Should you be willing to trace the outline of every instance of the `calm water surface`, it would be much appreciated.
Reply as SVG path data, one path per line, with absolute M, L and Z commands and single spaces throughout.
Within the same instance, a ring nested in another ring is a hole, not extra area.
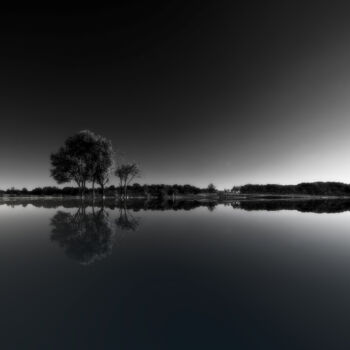
M 224 205 L 189 203 L 137 203 L 120 206 L 114 204 L 79 207 L 79 202 L 68 201 L 56 202 L 47 200 L 0 205 L 0 311 L 0 349 L 252 349 L 350 349 L 350 206 L 345 202 L 323 201 L 307 202 L 246 202 Z

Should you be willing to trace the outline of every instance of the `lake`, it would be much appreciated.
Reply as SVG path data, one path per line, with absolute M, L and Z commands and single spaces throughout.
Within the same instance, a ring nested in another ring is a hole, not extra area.
M 348 200 L 282 201 L 237 201 L 233 203 L 169 202 L 146 202 L 140 201 L 121 204 L 109 201 L 81 206 L 79 201 L 71 200 L 28 200 L 0 203 L 0 270 L 1 282 L 0 295 L 1 349 L 260 349 L 350 349 L 350 205 Z

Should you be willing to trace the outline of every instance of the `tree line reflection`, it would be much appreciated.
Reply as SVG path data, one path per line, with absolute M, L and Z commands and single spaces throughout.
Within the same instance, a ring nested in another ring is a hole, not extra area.
M 60 208 L 51 219 L 51 240 L 59 245 L 65 251 L 66 255 L 82 264 L 87 265 L 102 259 L 111 254 L 112 248 L 120 244 L 126 234 L 137 230 L 140 226 L 140 220 L 137 216 L 137 211 L 158 210 L 191 210 L 202 207 L 212 212 L 219 205 L 224 205 L 237 210 L 253 211 L 262 210 L 266 211 L 289 210 L 295 210 L 300 212 L 321 213 L 338 213 L 350 211 L 350 199 L 314 199 L 284 200 L 280 199 L 270 200 L 245 200 L 225 202 L 211 201 L 198 201 L 146 200 L 138 200 L 119 202 L 114 200 L 96 201 L 89 203 L 88 201 L 82 202 L 75 200 L 68 200 L 62 199 L 61 201 L 45 199 L 39 200 L 17 201 L 5 202 L 1 205 L 18 206 L 25 206 L 30 205 L 40 208 Z M 117 213 L 116 218 L 111 217 L 110 213 Z M 63 209 L 75 209 L 69 211 Z
M 1 203 L 0 206 L 5 205 L 13 207 L 20 206 L 25 207 L 29 205 L 39 208 L 56 209 L 60 208 L 67 209 L 71 209 L 83 207 L 86 208 L 90 207 L 94 209 L 103 207 L 105 209 L 118 210 L 120 217 L 119 227 L 122 228 L 125 222 L 125 229 L 134 230 L 139 226 L 130 216 L 131 212 L 154 210 L 192 210 L 201 207 L 206 208 L 211 212 L 219 205 L 231 206 L 234 209 L 239 209 L 248 211 L 263 210 L 267 211 L 290 210 L 295 210 L 301 212 L 324 213 L 337 213 L 350 211 L 350 199 L 346 198 L 328 199 L 264 199 L 227 201 L 187 200 L 159 200 L 155 199 L 147 200 L 140 199 L 140 200 L 117 201 L 113 199 L 109 200 L 89 202 L 85 200 L 83 204 L 80 200 L 63 198 L 62 200 L 52 199 L 44 199 L 12 200 Z
M 25 207 L 31 205 L 37 208 L 56 209 L 60 208 L 69 209 L 73 209 L 81 206 L 94 208 L 103 206 L 104 208 L 112 210 L 130 210 L 134 211 L 147 210 L 191 210 L 200 207 L 205 207 L 212 211 L 221 202 L 213 201 L 189 200 L 162 200 L 154 199 L 146 200 L 142 199 L 136 200 L 119 201 L 114 199 L 96 200 L 92 201 L 86 200 L 83 202 L 78 199 L 40 199 L 22 199 L 13 199 L 0 203 L 0 206 L 5 205 L 13 207 L 20 206 Z
M 267 200 L 243 201 L 236 203 L 231 204 L 233 207 L 242 209 L 246 211 L 254 211 L 261 210 L 268 211 L 289 210 L 293 210 L 306 213 L 339 213 L 343 212 L 350 211 L 350 199 L 319 199 L 315 200 L 311 199 L 305 199 L 303 200 Z

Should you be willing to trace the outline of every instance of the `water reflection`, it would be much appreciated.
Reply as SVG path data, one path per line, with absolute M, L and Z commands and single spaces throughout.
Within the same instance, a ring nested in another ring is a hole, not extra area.
M 131 214 L 131 211 L 136 212 L 142 210 L 146 211 L 151 210 L 158 210 L 162 211 L 167 210 L 191 210 L 202 207 L 206 208 L 211 212 L 219 205 L 228 205 L 235 209 L 240 209 L 248 211 L 263 210 L 267 211 L 288 210 L 295 210 L 301 212 L 326 213 L 337 213 L 350 211 L 350 199 L 344 198 L 336 199 L 257 199 L 253 200 L 247 199 L 231 201 L 199 200 L 159 200 L 155 199 L 149 200 L 138 199 L 125 202 L 116 201 L 115 199 L 108 199 L 102 202 L 97 201 L 93 202 L 85 201 L 83 207 L 103 207 L 107 209 L 119 211 L 119 217 L 116 222 L 120 229 L 134 230 L 138 225 Z M 18 206 L 26 207 L 29 205 L 39 208 L 48 208 L 57 209 L 62 207 L 66 209 L 72 209 L 83 206 L 79 199 L 73 199 L 13 199 L 2 202 L 0 205 L 5 205 L 13 207 Z
M 126 205 L 121 205 L 119 209 L 119 213 L 118 217 L 115 222 L 117 227 L 125 231 L 134 231 L 138 228 L 139 224 L 139 220 L 133 216 L 129 210 L 127 209 Z
M 150 210 L 159 210 L 163 211 L 168 210 L 184 210 L 189 211 L 201 207 L 206 207 L 209 211 L 213 211 L 214 209 L 220 202 L 216 201 L 198 200 L 161 200 L 155 199 L 149 200 L 145 200 L 139 199 L 141 200 L 131 200 L 124 203 L 119 203 L 116 205 L 120 208 L 121 207 L 125 207 L 134 211 L 145 210 L 145 211 Z
M 305 199 L 303 200 L 253 200 L 237 202 L 232 205 L 235 208 L 239 208 L 248 211 L 264 210 L 266 211 L 289 210 L 295 210 L 301 212 L 324 213 L 339 213 L 347 211 L 350 211 L 350 199 L 329 199 L 325 200 L 321 199 L 317 200 Z
M 114 232 L 110 224 L 108 215 L 103 208 L 99 209 L 96 213 L 94 209 L 91 213 L 87 213 L 85 207 L 80 207 L 74 215 L 69 212 L 58 211 L 51 220 L 52 231 L 51 234 L 51 240 L 58 243 L 64 249 L 67 256 L 83 264 L 89 264 L 106 256 L 111 253 L 114 242 Z
M 50 238 L 53 242 L 57 242 L 65 251 L 66 255 L 84 265 L 90 264 L 107 256 L 112 252 L 112 247 L 121 242 L 124 237 L 125 231 L 136 231 L 139 225 L 139 219 L 130 213 L 130 210 L 125 206 L 120 206 L 118 218 L 113 222 L 104 205 L 98 206 L 93 205 L 89 207 L 86 205 L 80 205 L 75 213 L 59 210 L 51 219 L 51 223 L 52 229 Z M 115 209 L 112 205 L 108 209 Z
M 272 215 L 254 210 L 293 210 L 316 212 L 337 212 L 349 210 L 349 200 L 302 200 L 238 201 L 225 203 L 197 201 L 137 201 L 122 203 L 109 200 L 81 205 L 79 200 L 45 200 L 10 203 L 15 209 L 0 205 L 1 223 L 0 247 L 1 253 L 0 275 L 4 277 L 0 295 L 2 315 L 2 349 L 67 349 L 72 348 L 99 349 L 103 348 L 144 349 L 218 348 L 223 349 L 349 349 L 350 296 L 350 253 L 350 215 L 311 215 L 293 212 L 276 212 Z M 81 268 L 77 262 L 84 264 L 95 263 Z M 122 238 L 122 246 L 116 246 Z M 52 209 L 42 209 L 47 205 Z M 74 260 L 67 259 L 64 253 Z
M 213 211 L 217 205 L 223 203 L 215 200 L 206 201 L 208 200 L 163 200 L 153 199 L 149 200 L 139 199 L 134 199 L 126 201 L 118 201 L 112 198 L 103 201 L 99 200 L 93 201 L 87 200 L 82 203 L 80 199 L 64 199 L 66 198 L 58 199 L 57 198 L 51 199 L 35 199 L 13 198 L 0 202 L 0 206 L 4 205 L 12 207 L 20 206 L 24 207 L 31 205 L 37 208 L 56 209 L 62 207 L 66 209 L 74 209 L 81 206 L 88 207 L 102 207 L 113 210 L 118 209 L 138 211 L 141 210 L 190 210 L 205 206 L 209 211 Z
M 191 210 L 201 207 L 205 207 L 212 212 L 220 204 L 229 205 L 235 210 L 239 209 L 247 211 L 260 211 L 295 210 L 301 212 L 324 213 L 338 213 L 350 210 L 350 199 L 308 200 L 299 200 L 245 200 L 222 203 L 214 201 L 202 201 L 140 200 L 121 202 L 112 200 L 103 202 L 81 203 L 75 213 L 59 210 L 51 220 L 52 231 L 51 240 L 58 243 L 65 251 L 66 255 L 82 264 L 90 264 L 107 256 L 111 253 L 113 245 L 120 243 L 128 231 L 136 231 L 141 223 L 134 213 L 138 211 L 157 210 L 161 211 L 168 210 Z M 67 208 L 77 208 L 77 200 L 60 201 L 41 200 L 29 202 L 34 206 L 54 208 L 60 206 Z M 28 203 L 13 202 L 9 205 L 27 205 Z M 106 209 L 115 214 L 114 219 L 110 217 Z

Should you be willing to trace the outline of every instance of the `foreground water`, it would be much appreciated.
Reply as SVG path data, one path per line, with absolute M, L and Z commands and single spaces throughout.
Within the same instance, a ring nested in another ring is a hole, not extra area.
M 350 205 L 345 201 L 281 201 L 237 202 L 232 204 L 198 203 L 129 203 L 123 206 L 112 203 L 83 207 L 73 201 L 28 201 L 0 204 L 0 311 L 0 349 L 243 349 L 350 349 L 350 339 Z

